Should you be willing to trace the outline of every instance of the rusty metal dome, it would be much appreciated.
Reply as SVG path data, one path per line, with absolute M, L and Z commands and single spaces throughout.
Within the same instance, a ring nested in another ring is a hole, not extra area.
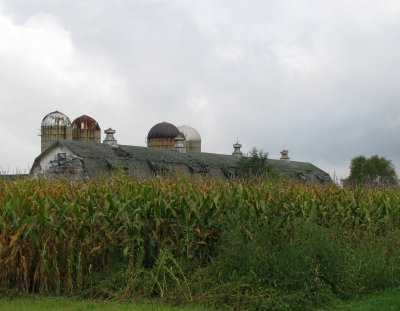
M 43 127 L 53 127 L 57 126 L 62 127 L 71 125 L 71 122 L 69 118 L 64 114 L 58 111 L 54 111 L 46 115 L 43 119 L 41 123 L 42 128 Z
M 82 115 L 74 120 L 72 123 L 73 130 L 74 129 L 81 129 L 81 130 L 85 129 L 96 130 L 100 130 L 100 127 L 97 121 L 89 116 L 85 115 Z
M 174 138 L 180 134 L 180 133 L 177 127 L 170 123 L 164 122 L 155 125 L 151 128 L 147 136 L 148 140 L 152 139 L 169 138 Z

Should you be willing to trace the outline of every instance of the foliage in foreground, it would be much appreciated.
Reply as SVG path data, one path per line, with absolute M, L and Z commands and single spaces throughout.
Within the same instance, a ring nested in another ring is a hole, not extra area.
M 0 298 L 0 305 L 2 306 L 2 310 L 13 311 L 29 310 L 30 311 L 45 311 L 49 310 L 53 311 L 55 310 L 59 311 L 92 310 L 90 311 L 97 310 L 101 311 L 105 310 L 110 311 L 206 311 L 206 309 L 196 306 L 169 306 L 165 305 L 144 303 L 138 304 L 131 302 L 122 302 L 122 303 L 87 300 L 66 298 L 25 295 L 20 297 L 12 298 Z
M 348 298 L 400 285 L 400 194 L 397 190 L 380 191 L 357 188 L 353 191 L 330 186 L 304 185 L 283 180 L 259 182 L 231 182 L 209 179 L 203 180 L 186 177 L 170 180 L 158 178 L 137 181 L 124 176 L 85 182 L 73 182 L 64 180 L 23 179 L 0 183 L 0 286 L 24 292 L 67 294 L 78 294 L 85 297 L 122 299 L 126 298 L 155 299 L 172 303 L 198 303 L 210 306 L 238 309 L 279 310 L 314 309 L 335 297 Z
M 326 311 L 373 311 L 380 310 L 391 311 L 396 311 L 400 309 L 400 299 L 399 301 L 400 289 L 392 289 L 368 295 L 359 299 L 353 300 L 343 301 L 339 301 L 332 302 L 330 306 L 326 308 Z
M 197 311 L 208 310 L 198 306 L 190 305 L 177 307 L 167 306 L 164 304 L 150 304 L 146 303 L 140 304 L 136 304 L 128 301 L 120 303 L 116 302 L 108 302 L 55 297 L 50 297 L 26 295 L 22 295 L 14 298 L 0 298 L 0 303 L 3 309 L 10 311 L 16 310 L 17 311 L 30 309 L 30 311 L 41 310 L 39 311 L 52 310 L 111 310 L 126 311 L 130 310 L 141 311 Z M 333 301 L 322 310 L 328 311 L 365 311 L 388 310 L 399 310 L 400 306 L 400 302 L 399 298 L 400 292 L 398 288 L 393 290 L 388 290 L 376 293 L 357 299 L 342 301 Z

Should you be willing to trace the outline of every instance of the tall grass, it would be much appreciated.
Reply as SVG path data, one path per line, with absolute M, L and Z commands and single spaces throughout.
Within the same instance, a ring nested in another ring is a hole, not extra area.
M 381 191 L 357 188 L 353 191 L 330 186 L 306 185 L 278 179 L 260 182 L 230 182 L 214 179 L 203 180 L 186 176 L 173 179 L 158 178 L 142 180 L 133 180 L 125 175 L 84 182 L 24 178 L 12 181 L 0 181 L 0 286 L 15 289 L 21 292 L 33 292 L 67 294 L 78 293 L 94 297 L 137 297 L 142 296 L 178 302 L 196 302 L 237 308 L 292 309 L 297 306 L 312 308 L 334 297 L 350 297 L 383 288 L 399 285 L 400 259 L 400 192 L 396 190 Z

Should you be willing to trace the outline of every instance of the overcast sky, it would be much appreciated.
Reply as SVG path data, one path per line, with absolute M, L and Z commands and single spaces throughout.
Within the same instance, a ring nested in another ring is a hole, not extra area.
M 246 153 L 253 145 L 269 153 L 270 158 L 279 158 L 281 149 L 288 149 L 292 160 L 311 162 L 331 174 L 346 177 L 351 157 L 363 154 L 367 156 L 378 154 L 392 160 L 398 172 L 400 168 L 400 0 L 338 0 L 332 1 L 302 0 L 84 0 L 0 0 L 0 136 L 1 140 L 0 167 L 3 172 L 27 171 L 40 151 L 40 122 L 47 113 L 58 110 L 66 114 L 72 121 L 84 113 L 98 120 L 102 129 L 114 127 L 119 144 L 144 145 L 148 131 L 156 123 L 166 121 L 178 126 L 185 124 L 195 127 L 201 134 L 203 151 L 230 154 L 233 150 L 232 145 L 238 137 Z

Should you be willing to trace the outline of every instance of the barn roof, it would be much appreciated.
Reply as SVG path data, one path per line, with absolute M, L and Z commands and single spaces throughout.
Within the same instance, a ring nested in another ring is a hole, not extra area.
M 233 175 L 238 168 L 238 158 L 232 155 L 228 155 L 209 153 L 179 153 L 172 150 L 158 149 L 150 149 L 145 147 L 122 145 L 113 148 L 107 144 L 88 142 L 62 140 L 55 143 L 51 146 L 42 154 L 36 158 L 31 171 L 39 164 L 42 157 L 47 153 L 58 147 L 66 148 L 77 156 L 82 159 L 83 166 L 88 176 L 91 177 L 108 174 L 117 169 L 121 169 L 143 177 L 158 174 L 170 175 L 177 171 L 192 173 L 197 173 L 214 176 L 228 177 Z M 274 160 L 268 158 L 268 166 L 274 171 L 282 173 L 303 174 L 310 174 L 321 181 L 330 179 L 329 175 L 310 163 L 305 162 Z

